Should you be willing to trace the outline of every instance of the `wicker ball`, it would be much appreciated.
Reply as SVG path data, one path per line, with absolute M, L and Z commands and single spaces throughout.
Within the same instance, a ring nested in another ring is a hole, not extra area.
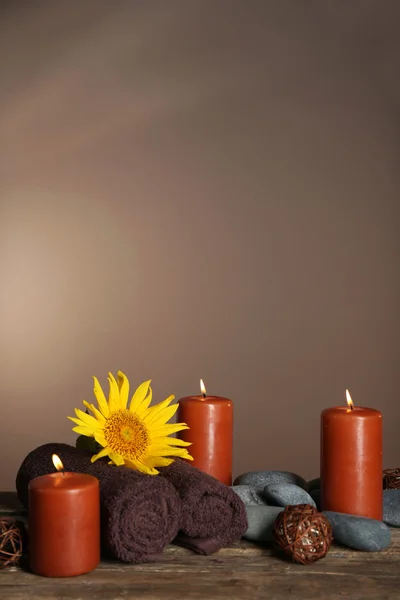
M 332 540 L 332 532 L 330 523 L 324 515 L 318 512 L 316 508 L 308 504 L 287 506 L 277 517 L 274 524 L 274 536 L 277 546 L 281 549 L 297 563 L 306 564 L 314 562 L 327 554 Z
M 393 469 L 387 469 L 383 471 L 383 489 L 400 489 L 400 468 Z
M 25 542 L 25 529 L 23 523 L 12 518 L 4 517 L 0 519 L 0 568 L 3 568 L 18 564 L 23 554 Z

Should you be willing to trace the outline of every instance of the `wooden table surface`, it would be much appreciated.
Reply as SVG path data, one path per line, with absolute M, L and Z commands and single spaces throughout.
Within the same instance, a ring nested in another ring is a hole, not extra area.
M 198 556 L 187 550 L 172 546 L 168 547 L 158 562 L 139 565 L 134 565 L 115 562 L 102 562 L 96 570 L 86 575 L 64 579 L 51 579 L 40 577 L 15 567 L 0 570 L 0 600 L 131 600 L 135 599 L 146 600 L 281 600 L 289 598 L 299 600 L 323 600 L 351 598 L 351 600 L 385 600 L 400 599 L 400 530 L 392 529 L 392 544 L 387 550 L 377 553 L 357 552 L 333 545 L 326 557 L 311 565 L 305 566 L 292 563 L 275 556 L 270 546 L 263 548 L 248 542 L 242 541 L 211 556 Z M 24 514 L 13 493 L 0 493 L 0 515 L 20 516 Z

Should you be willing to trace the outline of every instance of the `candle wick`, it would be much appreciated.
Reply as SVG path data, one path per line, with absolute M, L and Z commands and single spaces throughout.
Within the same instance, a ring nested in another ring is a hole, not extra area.
M 65 474 L 65 471 L 63 469 L 62 473 L 64 477 Z
M 206 394 L 204 392 L 203 394 L 203 398 L 205 399 L 206 398 Z

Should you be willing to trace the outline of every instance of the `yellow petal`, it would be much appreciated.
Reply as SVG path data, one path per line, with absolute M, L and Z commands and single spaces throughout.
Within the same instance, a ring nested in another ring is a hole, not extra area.
M 163 401 L 148 409 L 147 413 L 143 417 L 149 424 L 157 421 L 160 414 L 164 414 L 167 408 L 171 409 L 172 407 L 169 406 L 171 402 L 175 399 L 175 395 L 170 395 L 167 399 Z M 167 418 L 164 423 L 168 420 Z
M 109 456 L 112 461 L 118 466 L 124 465 L 124 460 L 118 453 L 114 452 L 110 452 Z
M 112 373 L 109 373 L 108 379 L 110 388 L 109 391 L 109 401 L 108 401 L 110 412 L 120 410 L 119 391 L 118 385 Z
M 125 465 L 130 468 L 141 472 L 150 475 L 156 475 L 160 472 L 153 467 L 149 466 L 143 462 L 138 460 L 134 460 L 130 461 L 125 461 Z
M 160 426 L 165 425 L 175 414 L 179 406 L 178 403 L 174 405 L 170 406 L 160 412 L 154 417 L 148 420 L 144 419 L 146 425 L 152 428 L 160 428 Z
M 129 395 L 129 381 L 128 379 L 122 371 L 118 371 L 117 376 L 118 374 L 118 384 L 120 399 L 120 403 L 121 409 L 126 409 Z
M 75 412 L 77 416 L 83 423 L 85 425 L 95 430 L 99 429 L 103 429 L 103 425 L 92 416 L 87 414 L 81 410 L 79 409 L 75 409 Z
M 83 426 L 87 427 L 87 426 L 84 422 L 79 419 L 72 417 L 68 416 L 67 418 L 78 425 L 79 426 Z M 90 427 L 90 431 L 92 432 L 92 430 Z
M 184 448 L 180 448 L 167 446 L 153 446 L 153 445 L 148 448 L 148 453 L 154 456 L 160 456 L 165 457 L 176 456 L 180 457 L 185 458 L 189 457 L 188 451 Z
M 141 404 L 146 397 L 148 393 L 151 381 L 152 380 L 148 380 L 139 385 L 134 394 L 131 400 L 130 406 L 130 410 L 135 413 L 138 409 Z
M 190 442 L 185 441 L 178 438 L 166 437 L 153 437 L 152 435 L 151 443 L 151 447 L 156 446 L 177 446 L 186 447 L 192 445 L 192 443 Z
M 108 447 L 104 447 L 100 452 L 90 458 L 92 463 L 101 458 L 108 455 L 111 451 L 112 450 Z
M 94 437 L 93 435 L 93 431 L 86 427 L 82 426 L 76 426 L 71 430 L 77 433 L 81 434 L 88 437 Z
M 91 404 L 84 400 L 83 403 L 86 407 L 87 408 L 92 412 L 96 419 L 102 423 L 105 423 L 105 418 L 99 410 L 92 404 Z
M 105 437 L 104 438 L 103 432 L 94 432 L 94 437 L 97 443 L 104 447 L 106 447 L 107 443 Z
M 140 416 L 146 412 L 152 400 L 152 389 L 153 388 L 149 387 L 149 392 L 146 398 L 144 399 L 135 412 L 139 416 Z
M 71 417 L 66 417 L 70 420 L 77 424 L 77 428 L 73 428 L 73 431 L 77 431 L 79 427 L 80 433 L 87 436 L 94 437 L 95 432 L 99 433 L 99 431 L 94 429 L 79 419 Z
M 156 456 L 148 456 L 145 461 L 148 466 L 157 468 L 158 467 L 164 467 L 168 466 L 174 462 L 174 458 L 168 458 Z
M 94 383 L 93 391 L 99 406 L 101 413 L 107 418 L 109 415 L 109 409 L 106 398 L 98 380 L 96 377 L 93 377 Z
M 172 434 L 180 431 L 189 429 L 188 425 L 184 423 L 175 423 L 171 424 L 165 424 L 156 429 L 156 428 L 152 429 L 152 433 L 154 436 L 161 435 L 168 436 Z

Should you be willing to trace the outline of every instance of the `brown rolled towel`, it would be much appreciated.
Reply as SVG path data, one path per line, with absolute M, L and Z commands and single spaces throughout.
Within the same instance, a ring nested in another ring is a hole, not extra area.
M 226 546 L 240 539 L 246 531 L 248 526 L 244 503 L 232 489 L 209 475 L 200 471 L 182 459 L 176 459 L 171 465 L 160 469 L 160 475 L 175 487 L 182 501 L 181 517 L 179 526 L 180 532 L 175 541 L 178 544 L 189 548 L 200 554 L 211 554 Z
M 109 465 L 105 459 L 90 463 L 92 453 L 59 443 L 51 443 L 39 447 L 31 452 L 22 463 L 17 475 L 16 484 L 18 497 L 24 506 L 28 509 L 28 487 L 30 480 L 55 471 L 52 461 L 52 454 L 57 454 L 62 461 L 66 471 L 86 473 L 98 477 L 100 485 L 102 549 L 107 554 L 122 561 L 139 563 L 154 560 L 177 535 L 180 523 L 181 502 L 175 488 L 164 478 L 144 474 L 121 466 Z

